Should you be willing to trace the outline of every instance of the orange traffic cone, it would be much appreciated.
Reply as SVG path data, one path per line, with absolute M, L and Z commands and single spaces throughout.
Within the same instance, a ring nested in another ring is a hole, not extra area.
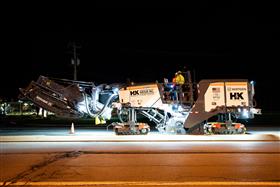
M 71 128 L 69 133 L 71 134 L 75 134 L 74 125 L 74 123 L 72 123 Z

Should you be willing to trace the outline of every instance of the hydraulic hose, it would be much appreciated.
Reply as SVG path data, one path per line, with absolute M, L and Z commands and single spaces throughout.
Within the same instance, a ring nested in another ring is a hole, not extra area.
M 90 111 L 87 98 L 83 92 L 83 96 L 85 101 L 86 108 L 88 113 L 91 117 L 97 117 L 103 114 L 105 111 L 107 107 L 114 98 L 115 97 L 119 95 L 115 94 L 112 94 L 104 105 L 102 109 L 97 113 L 93 113 Z
M 95 117 L 99 114 L 95 114 L 91 112 L 88 105 L 88 101 L 86 95 L 85 97 L 85 93 L 83 93 L 83 95 L 85 102 L 86 108 L 89 115 L 94 118 Z
M 98 114 L 98 116 L 102 115 L 105 111 L 105 110 L 110 103 L 114 98 L 115 97 L 119 95 L 116 94 L 112 94 L 104 105 L 103 107 Z

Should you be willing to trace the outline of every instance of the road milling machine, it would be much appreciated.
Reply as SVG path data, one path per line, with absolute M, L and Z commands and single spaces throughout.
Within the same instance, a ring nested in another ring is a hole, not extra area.
M 210 80 L 201 80 L 198 84 L 194 84 L 191 79 L 189 71 L 184 74 L 187 81 L 182 85 L 178 85 L 169 82 L 165 79 L 164 83 L 160 83 L 156 82 L 152 83 L 126 84 L 104 84 L 96 85 L 92 82 L 77 81 L 40 76 L 36 82 L 32 81 L 26 89 L 20 88 L 21 97 L 30 100 L 39 107 L 51 112 L 58 116 L 69 118 L 79 118 L 86 117 L 110 119 L 113 112 L 118 115 L 119 121 L 112 123 L 114 130 L 117 135 L 130 135 L 147 134 L 150 130 L 150 123 L 139 122 L 138 118 L 141 116 L 147 118 L 155 124 L 155 128 L 161 133 L 172 134 L 244 134 L 246 131 L 244 124 L 235 121 L 239 119 L 253 119 L 255 114 L 260 114 L 261 110 L 255 108 L 254 95 L 254 84 L 245 79 L 230 79 L 222 80 L 218 79 Z

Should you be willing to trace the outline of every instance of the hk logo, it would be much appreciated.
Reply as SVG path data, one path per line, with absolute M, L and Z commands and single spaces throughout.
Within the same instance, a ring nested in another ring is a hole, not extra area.
M 239 93 L 241 92 L 233 92 L 235 93 L 230 93 L 230 99 L 233 100 L 234 99 L 235 100 L 239 100 L 240 99 L 244 100 L 243 95 L 242 97 L 243 92 Z
M 130 95 L 132 96 L 139 95 L 139 90 L 135 90 L 137 91 L 130 91 Z

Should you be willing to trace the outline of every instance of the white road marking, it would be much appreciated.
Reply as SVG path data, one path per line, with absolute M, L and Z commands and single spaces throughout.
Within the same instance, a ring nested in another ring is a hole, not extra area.
M 148 142 L 152 141 L 159 142 L 166 142 L 187 141 L 185 142 L 192 141 L 280 141 L 280 133 L 270 134 L 265 134 L 243 135 L 179 135 L 181 136 L 176 135 L 172 135 L 152 134 L 144 136 L 126 135 L 128 136 L 119 136 L 109 133 L 100 135 L 96 133 L 96 134 L 92 133 L 92 135 L 60 136 L 35 135 L 10 136 L 0 136 L 0 142 L 75 142 L 79 141 L 79 142 L 83 141 L 88 142 Z

